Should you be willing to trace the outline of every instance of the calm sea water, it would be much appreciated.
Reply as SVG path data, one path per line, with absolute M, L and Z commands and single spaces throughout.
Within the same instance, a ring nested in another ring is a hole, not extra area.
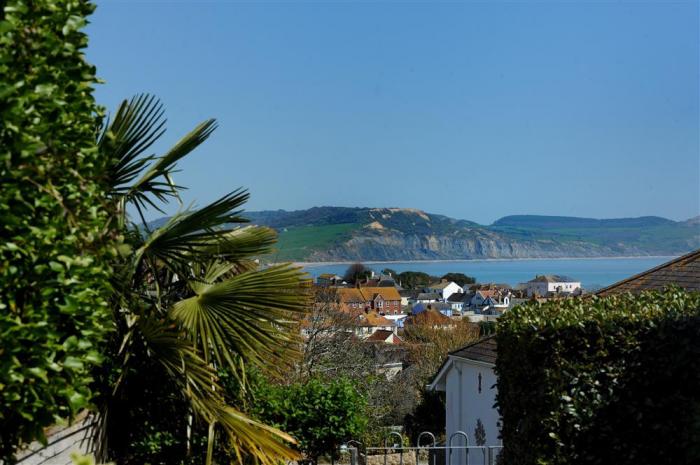
M 410 262 L 375 262 L 366 265 L 377 272 L 388 267 L 399 272 L 410 270 L 424 272 L 434 276 L 441 276 L 448 272 L 460 272 L 476 278 L 478 282 L 487 282 L 506 283 L 512 285 L 528 281 L 537 275 L 548 274 L 566 275 L 580 280 L 584 288 L 609 285 L 670 260 L 675 257 L 646 257 L 640 258 L 594 259 L 553 259 L 501 260 L 432 261 Z M 342 276 L 349 264 L 311 264 L 304 267 L 314 278 L 323 273 L 335 273 Z

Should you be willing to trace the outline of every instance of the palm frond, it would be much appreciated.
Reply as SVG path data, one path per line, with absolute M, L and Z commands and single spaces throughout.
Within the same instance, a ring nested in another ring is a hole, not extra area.
M 112 198 L 123 203 L 133 203 L 139 211 L 150 207 L 162 212 L 161 206 L 158 202 L 167 203 L 171 197 L 178 197 L 178 191 L 185 188 L 174 183 L 172 178 L 177 162 L 190 153 L 210 136 L 217 126 L 214 119 L 206 120 L 185 136 L 162 157 L 144 154 L 165 132 L 164 128 L 166 121 L 163 117 L 163 106 L 156 97 L 146 94 L 140 94 L 127 101 L 122 102 L 113 120 L 108 121 L 98 139 L 98 146 L 101 153 L 111 161 L 111 168 L 108 175 Z
M 246 361 L 257 365 L 285 363 L 294 353 L 295 332 L 290 330 L 296 324 L 294 316 L 307 311 L 310 295 L 306 274 L 299 269 L 284 264 L 259 271 L 251 271 L 230 277 L 220 282 L 207 284 L 196 280 L 191 286 L 196 295 L 173 304 L 170 314 L 186 331 L 207 360 L 210 352 L 219 364 L 227 364 L 235 369 L 234 356 L 241 355 Z
M 153 196 L 160 202 L 167 203 L 170 197 L 178 197 L 178 191 L 184 188 L 171 181 L 175 166 L 178 161 L 190 153 L 208 138 L 217 126 L 215 119 L 209 119 L 199 125 L 184 137 L 163 156 L 156 159 L 136 182 L 130 188 L 126 195 L 130 202 L 135 203 L 140 209 L 150 206 L 162 211 L 149 196 Z
M 105 125 L 98 139 L 98 148 L 103 155 L 112 161 L 108 182 L 112 189 L 112 196 L 124 195 L 131 187 L 127 185 L 138 176 L 147 164 L 154 160 L 153 156 L 141 156 L 165 131 L 164 126 L 166 121 L 163 117 L 163 105 L 153 96 L 142 94 L 121 103 L 113 120 Z
M 248 226 L 246 227 L 231 229 L 220 235 L 217 240 L 200 248 L 199 253 L 208 256 L 212 256 L 229 263 L 239 265 L 238 271 L 245 271 L 252 266 L 252 259 L 266 254 L 270 252 L 277 240 L 277 234 L 272 228 L 257 226 Z
M 166 224 L 152 232 L 137 251 L 134 257 L 137 261 L 147 257 L 162 261 L 171 271 L 178 273 L 183 271 L 193 259 L 200 260 L 207 260 L 215 258 L 216 247 L 219 243 L 225 250 L 226 236 L 231 234 L 231 229 L 226 229 L 224 225 L 248 222 L 240 216 L 241 210 L 236 210 L 247 201 L 249 194 L 244 190 L 237 190 L 200 209 L 178 213 L 169 219 Z
M 226 405 L 222 397 L 223 389 L 219 385 L 214 370 L 198 356 L 195 349 L 176 327 L 166 321 L 153 318 L 141 318 L 137 324 L 150 355 L 167 371 L 171 381 L 180 387 L 180 391 L 187 397 L 195 414 L 208 423 L 216 423 L 224 429 L 234 452 L 240 459 L 245 456 L 251 456 L 264 465 L 278 465 L 280 460 L 293 460 L 298 458 L 298 453 L 287 445 L 294 443 L 294 439 L 284 432 L 251 419 L 237 410 Z

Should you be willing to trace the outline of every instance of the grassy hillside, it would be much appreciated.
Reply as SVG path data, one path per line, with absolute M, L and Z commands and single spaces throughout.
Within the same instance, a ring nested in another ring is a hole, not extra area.
M 633 246 L 653 253 L 658 250 L 689 250 L 700 241 L 700 228 L 691 222 L 677 222 L 659 217 L 646 217 L 599 220 L 595 219 L 568 217 L 552 217 L 528 215 L 505 217 L 495 222 L 489 229 L 504 233 L 514 237 L 539 240 L 552 239 L 564 242 L 577 241 L 589 242 L 597 245 L 618 248 Z
M 310 256 L 313 252 L 327 249 L 338 243 L 350 238 L 353 230 L 358 228 L 362 225 L 351 223 L 315 226 L 302 226 L 283 228 L 278 231 L 278 241 L 275 252 L 268 258 L 272 261 L 276 262 L 287 261 L 302 261 Z

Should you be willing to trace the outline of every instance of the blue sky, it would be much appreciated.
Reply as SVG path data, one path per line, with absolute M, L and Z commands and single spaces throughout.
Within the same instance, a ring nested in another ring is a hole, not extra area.
M 202 120 L 215 116 L 221 125 L 208 142 L 182 164 L 176 182 L 190 187 L 185 199 L 202 205 L 241 185 L 250 189 L 252 197 L 247 209 L 298 209 L 321 205 L 411 207 L 487 224 L 508 214 L 538 214 L 598 217 L 657 215 L 679 220 L 700 214 L 699 3 L 695 2 L 548 1 L 431 3 L 367 2 L 100 2 L 91 20 L 89 58 L 105 82 L 95 93 L 100 103 L 113 110 L 121 99 L 143 91 L 157 94 L 167 106 L 168 132 L 158 148 L 164 148 Z

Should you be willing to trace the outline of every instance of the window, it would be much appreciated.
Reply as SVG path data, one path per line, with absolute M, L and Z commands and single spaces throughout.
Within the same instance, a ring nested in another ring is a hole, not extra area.
M 378 300 L 377 302 L 377 306 L 378 308 L 382 308 L 383 306 L 383 302 L 382 300 Z
M 482 376 L 480 372 L 478 374 L 478 393 L 481 393 L 482 391 Z

